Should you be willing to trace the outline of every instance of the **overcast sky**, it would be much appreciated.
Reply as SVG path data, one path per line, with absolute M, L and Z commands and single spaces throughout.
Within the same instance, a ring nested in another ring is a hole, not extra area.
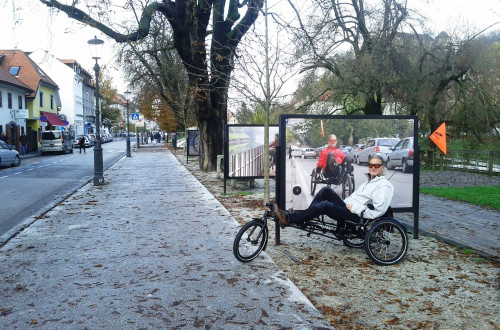
M 87 41 L 97 35 L 98 38 L 105 40 L 105 51 L 99 63 L 108 67 L 113 76 L 114 83 L 119 92 L 123 93 L 127 87 L 123 80 L 120 69 L 115 65 L 112 53 L 112 47 L 114 42 L 95 29 L 84 27 L 62 13 L 50 19 L 49 9 L 37 0 L 0 0 L 0 10 L 1 14 L 0 27 L 2 34 L 0 41 L 0 49 L 20 49 L 24 51 L 33 51 L 38 49 L 47 50 L 57 57 L 67 59 L 74 59 L 83 65 L 85 69 L 91 71 L 94 64 L 87 45 Z M 434 26 L 433 30 L 438 32 L 443 30 L 450 31 L 463 23 L 475 26 L 478 30 L 500 20 L 500 0 L 409 0 L 410 4 L 419 4 L 421 11 L 431 19 L 428 26 Z M 279 2 L 283 5 L 287 5 L 285 0 L 269 0 L 270 11 L 277 9 L 273 4 Z M 14 13 L 12 2 L 23 7 Z M 495 27 L 500 30 L 500 24 Z M 16 17 L 18 24 L 14 23 Z

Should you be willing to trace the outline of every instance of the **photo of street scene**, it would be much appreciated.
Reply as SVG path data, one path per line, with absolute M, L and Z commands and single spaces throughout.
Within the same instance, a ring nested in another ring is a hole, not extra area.
M 413 207 L 413 201 L 414 187 L 413 174 L 417 168 L 418 164 L 414 163 L 414 138 L 417 117 L 395 117 L 371 119 L 328 116 L 324 117 L 309 116 L 302 118 L 298 117 L 286 118 L 286 156 L 284 172 L 286 192 L 286 208 L 293 208 L 297 210 L 302 210 L 308 207 L 317 192 L 325 186 L 330 185 L 340 197 L 345 198 L 361 184 L 367 181 L 368 165 L 369 159 L 375 155 L 381 155 L 386 163 L 385 177 L 394 185 L 394 195 L 391 205 L 394 210 Z M 335 134 L 337 141 L 337 148 L 342 151 L 344 158 L 334 174 L 318 169 L 318 160 L 321 152 L 327 148 L 330 134 Z
M 275 177 L 276 163 L 276 147 L 279 141 L 279 130 L 278 126 L 269 126 L 269 138 L 267 142 L 264 142 L 264 126 L 251 126 L 227 125 L 227 142 L 226 154 L 228 158 L 225 168 L 225 178 L 261 178 L 264 174 L 264 148 L 269 148 L 269 172 L 271 177 Z
M 188 142 L 187 155 L 190 156 L 198 156 L 200 155 L 199 150 L 199 130 L 188 130 Z

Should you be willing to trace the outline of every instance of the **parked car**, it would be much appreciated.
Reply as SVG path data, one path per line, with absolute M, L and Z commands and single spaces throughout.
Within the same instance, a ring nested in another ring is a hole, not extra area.
M 413 137 L 408 137 L 402 139 L 393 149 L 389 155 L 387 161 L 387 168 L 392 169 L 396 167 L 402 167 L 402 171 L 405 173 L 410 173 L 413 167 L 414 151 L 413 144 L 414 140 Z
M 353 161 L 351 162 L 356 162 L 359 155 L 359 152 L 366 146 L 363 144 L 354 144 L 348 154 L 348 157 Z
M 312 148 L 305 148 L 303 152 L 303 157 L 304 159 L 309 157 L 316 158 L 316 153 L 314 149 Z M 293 151 L 292 149 L 292 153 L 293 155 Z
M 96 134 L 90 133 L 91 134 L 87 134 L 85 135 L 89 138 L 90 144 L 90 146 L 94 146 L 96 142 Z
M 292 148 L 292 157 L 302 157 L 302 150 L 298 148 L 294 148 L 293 150 Z
M 365 145 L 365 148 L 359 151 L 359 155 L 356 161 L 357 164 L 368 163 L 371 158 L 376 154 L 380 155 L 386 162 L 388 155 L 392 152 L 392 148 L 400 141 L 396 138 L 374 138 L 367 141 Z
M 63 153 L 73 153 L 73 140 L 70 135 L 69 131 L 53 130 L 47 131 L 42 131 L 40 145 L 40 150 L 42 155 L 46 154 L 50 152 Z
M 346 157 L 352 148 L 351 146 L 350 146 L 342 145 L 340 148 L 344 153 Z
M 85 147 L 87 148 L 93 146 L 93 144 L 88 135 L 84 135 L 85 141 Z M 74 143 L 74 148 L 79 148 L 78 142 L 80 138 L 80 136 L 79 136 L 75 138 Z
M 0 165 L 7 166 L 19 166 L 21 162 L 19 154 L 14 148 L 12 145 L 8 145 L 5 141 L 0 141 Z

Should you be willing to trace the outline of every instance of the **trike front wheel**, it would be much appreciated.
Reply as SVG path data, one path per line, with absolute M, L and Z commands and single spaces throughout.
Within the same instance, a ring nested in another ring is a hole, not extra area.
M 313 195 L 314 196 L 316 188 L 317 182 L 317 176 L 316 169 L 313 169 L 311 175 L 311 195 Z
M 248 262 L 256 258 L 263 250 L 267 244 L 268 236 L 268 229 L 263 220 L 256 219 L 247 223 L 240 229 L 235 238 L 233 245 L 233 254 L 235 255 L 236 259 L 242 262 Z
M 370 259 L 379 265 L 394 265 L 401 261 L 406 255 L 408 248 L 408 239 L 405 227 L 396 220 L 389 218 L 384 218 L 376 221 L 369 227 L 365 237 L 365 250 Z

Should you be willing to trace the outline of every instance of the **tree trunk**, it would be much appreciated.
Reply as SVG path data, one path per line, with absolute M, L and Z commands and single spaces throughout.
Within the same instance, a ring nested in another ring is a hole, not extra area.
M 367 115 L 382 115 L 382 105 L 381 101 L 382 97 L 381 96 L 381 92 L 377 91 L 378 92 L 372 93 L 367 95 L 363 112 Z

